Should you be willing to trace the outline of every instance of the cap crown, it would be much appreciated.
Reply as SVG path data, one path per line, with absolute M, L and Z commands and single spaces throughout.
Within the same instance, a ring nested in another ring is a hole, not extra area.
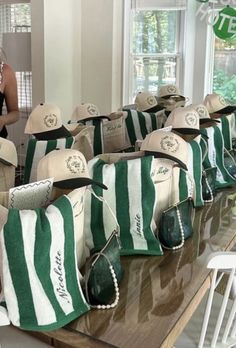
M 36 106 L 30 114 L 26 124 L 25 131 L 26 134 L 34 134 L 41 133 L 58 129 L 62 126 L 61 112 L 59 108 L 54 104 L 46 103 L 41 103 Z
M 3 138 L 0 137 L 0 161 L 8 165 L 12 165 L 16 167 L 17 167 L 18 160 L 17 157 L 17 153 L 16 148 L 13 142 L 7 139 Z
M 148 134 L 142 143 L 141 148 L 142 151 L 158 152 L 163 154 L 180 160 L 187 165 L 188 157 L 188 146 L 187 142 L 178 135 L 172 132 L 168 131 L 157 130 Z
M 162 97 L 176 95 L 180 95 L 181 97 L 181 94 L 179 89 L 180 88 L 175 85 L 169 84 L 170 85 L 165 85 L 160 87 L 158 91 L 158 97 Z
M 226 102 L 226 101 L 223 96 L 216 93 L 212 93 L 214 94 L 210 94 L 206 95 L 205 99 L 204 99 L 203 103 L 206 107 L 210 115 L 212 113 L 217 113 L 217 111 L 219 111 L 230 105 Z
M 199 116 L 195 109 L 191 107 L 178 107 L 173 110 L 168 117 L 165 123 L 165 126 L 171 126 L 176 129 L 180 128 L 191 129 L 198 129 L 198 131 L 200 127 L 199 122 Z
M 155 97 L 149 92 L 139 92 L 136 97 L 135 99 L 135 103 L 138 111 L 143 111 L 143 112 L 152 108 L 156 106 L 157 105 L 157 101 Z
M 98 108 L 96 105 L 89 103 L 81 103 L 83 104 L 79 105 L 75 108 L 71 117 L 71 121 L 77 121 L 84 120 L 88 118 L 101 116 Z
M 211 119 L 208 111 L 205 105 L 203 104 L 197 104 L 195 105 L 191 105 L 192 108 L 198 113 L 199 119 L 207 119 L 207 118 Z
M 50 177 L 54 178 L 54 182 L 62 181 L 64 180 L 78 178 L 90 178 L 87 163 L 85 158 L 83 154 L 79 151 L 71 149 L 64 149 L 60 150 L 54 150 L 49 153 L 40 160 L 38 164 L 37 171 L 37 180 L 42 180 Z

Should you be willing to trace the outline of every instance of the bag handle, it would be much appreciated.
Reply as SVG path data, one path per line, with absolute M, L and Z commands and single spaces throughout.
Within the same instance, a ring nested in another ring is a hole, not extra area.
M 95 193 L 93 189 L 88 187 L 89 188 L 87 188 L 90 193 L 91 194 L 95 197 L 100 201 L 105 204 L 114 220 L 116 225 L 116 229 L 115 229 L 117 232 L 118 236 L 120 236 L 120 227 L 117 219 L 116 216 L 108 203 L 104 197 L 99 196 Z
M 214 199 L 214 196 L 208 180 L 206 174 L 205 170 L 203 173 L 203 176 L 204 174 L 206 184 L 208 189 L 210 193 L 210 196 L 211 198 L 207 200 L 204 200 L 205 203 L 212 203 Z
M 89 304 L 91 308 L 102 309 L 110 309 L 116 307 L 119 301 L 119 289 L 118 282 L 115 271 L 108 257 L 102 251 L 97 253 L 93 254 L 90 260 L 91 262 L 91 266 L 86 274 L 85 285 L 85 291 L 86 299 Z M 88 290 L 88 283 L 92 268 L 93 268 L 99 257 L 102 257 L 100 256 L 104 257 L 109 265 L 109 268 L 111 275 L 115 291 L 115 297 L 114 301 L 110 304 L 106 305 L 104 304 L 98 305 L 94 305 L 90 304 Z M 91 260 L 95 259 L 93 262 Z

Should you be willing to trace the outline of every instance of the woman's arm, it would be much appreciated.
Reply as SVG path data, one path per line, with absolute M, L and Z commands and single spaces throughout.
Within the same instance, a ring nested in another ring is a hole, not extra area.
M 17 86 L 16 77 L 14 72 L 10 66 L 6 64 L 4 64 L 3 71 L 3 86 L 4 84 L 3 93 L 4 93 L 7 110 L 7 114 L 0 117 L 0 127 L 1 129 L 4 125 L 8 125 L 16 122 L 19 118 L 18 98 L 17 93 Z

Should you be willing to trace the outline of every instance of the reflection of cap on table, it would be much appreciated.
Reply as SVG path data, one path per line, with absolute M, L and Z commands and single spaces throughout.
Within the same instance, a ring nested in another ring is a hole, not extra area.
M 56 105 L 52 104 L 45 103 L 41 103 L 35 107 L 29 116 L 26 124 L 25 131 L 26 134 L 32 134 L 39 140 L 53 140 L 61 138 L 70 137 L 71 133 L 63 126 L 61 116 L 61 111 Z
M 90 177 L 86 160 L 83 154 L 77 150 L 69 149 L 65 149 L 61 150 L 56 150 L 52 151 L 45 156 L 39 161 L 37 169 L 37 180 L 41 180 L 49 178 L 54 178 L 53 186 L 64 189 L 73 189 L 85 186 L 94 184 L 106 189 L 108 188 L 101 183 L 97 182 L 90 178 Z
M 158 158 L 166 158 L 171 160 L 179 164 L 183 169 L 187 170 L 188 156 L 188 146 L 187 142 L 178 135 L 172 132 L 168 131 L 157 130 L 149 133 L 143 141 L 141 145 L 141 150 L 148 154 L 153 155 Z

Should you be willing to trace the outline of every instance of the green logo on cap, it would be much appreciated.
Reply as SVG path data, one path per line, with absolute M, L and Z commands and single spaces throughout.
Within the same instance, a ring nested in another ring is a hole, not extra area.
M 227 6 L 219 12 L 219 14 L 216 18 L 217 20 L 213 26 L 213 28 L 215 35 L 221 39 L 225 40 L 232 39 L 232 38 L 236 33 L 236 11 L 233 7 Z

